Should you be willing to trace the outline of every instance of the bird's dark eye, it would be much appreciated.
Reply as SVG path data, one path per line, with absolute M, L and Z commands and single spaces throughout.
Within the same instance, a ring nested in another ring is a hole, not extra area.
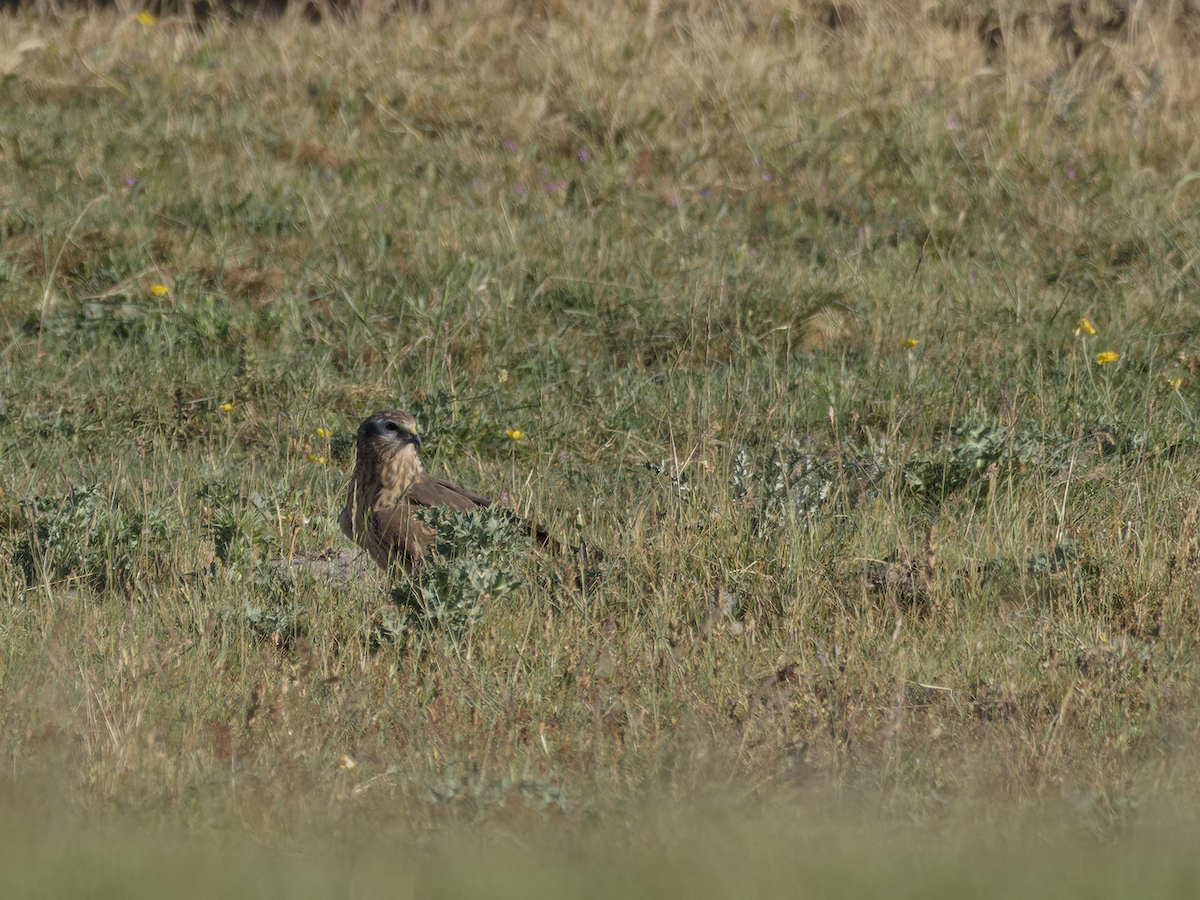
M 399 426 L 394 422 L 388 422 L 386 425 L 386 429 L 390 432 L 395 432 L 399 430 Z

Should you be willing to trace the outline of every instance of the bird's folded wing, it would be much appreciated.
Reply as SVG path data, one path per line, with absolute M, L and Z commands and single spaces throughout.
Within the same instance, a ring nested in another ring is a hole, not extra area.
M 491 504 L 487 499 L 468 491 L 449 481 L 424 477 L 414 482 L 395 505 L 375 509 L 369 514 L 363 545 L 383 569 L 399 562 L 410 573 L 418 565 L 426 549 L 435 539 L 436 531 L 415 517 L 419 510 L 427 507 L 446 506 L 457 511 Z
M 405 493 L 405 499 L 414 507 L 446 505 L 455 510 L 465 510 L 481 506 L 492 507 L 492 501 L 467 490 L 456 484 L 444 479 L 430 477 L 421 479 L 413 484 Z M 544 528 L 536 523 L 522 518 L 510 510 L 504 509 L 502 513 L 522 522 L 526 530 L 540 544 L 549 548 L 554 553 L 559 552 L 561 548 L 558 542 L 552 538 Z
M 422 478 L 412 484 L 405 493 L 405 498 L 414 506 L 430 507 L 444 505 L 456 510 L 464 510 L 480 506 L 490 506 L 492 501 L 467 490 L 452 482 L 436 478 Z
M 379 521 L 376 527 L 392 548 L 391 553 L 402 552 L 412 564 L 416 562 L 434 537 L 434 531 L 412 517 L 415 512 L 422 507 L 447 506 L 455 510 L 467 510 L 481 506 L 492 507 L 492 501 L 465 489 L 453 482 L 441 478 L 425 477 L 416 481 L 405 491 L 404 500 L 394 508 L 376 511 L 375 518 Z M 551 536 L 543 526 L 519 516 L 510 510 L 504 509 L 502 513 L 521 521 L 527 533 L 554 555 L 563 551 L 563 545 Z M 569 547 L 573 553 L 586 555 L 589 551 L 581 545 Z M 594 550 L 591 554 L 597 561 L 603 559 L 603 555 Z

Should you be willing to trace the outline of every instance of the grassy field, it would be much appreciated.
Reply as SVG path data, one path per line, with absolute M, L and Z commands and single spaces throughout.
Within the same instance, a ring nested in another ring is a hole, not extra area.
M 1198 402 L 1200 363 L 1200 61 L 1200 18 L 1187 3 L 1051 11 L 1039 4 L 798 3 L 575 4 L 480 0 L 411 13 L 369 4 L 350 22 L 136 20 L 134 12 L 0 17 L 0 749 L 6 786 L 0 805 L 23 822 L 58 816 L 102 849 L 129 827 L 266 847 L 328 848 L 386 837 L 413 847 L 555 829 L 590 843 L 577 871 L 621 841 L 664 847 L 682 874 L 712 838 L 676 837 L 692 810 L 789 824 L 762 830 L 820 848 L 794 818 L 879 819 L 936 836 L 965 827 L 1025 834 L 1032 815 L 1108 842 L 1200 799 Z M 416 628 L 383 576 L 328 577 L 312 560 L 347 547 L 336 526 L 360 418 L 393 405 L 423 420 L 427 466 L 603 552 L 599 566 L 503 546 L 493 562 L 522 585 L 483 597 L 477 623 Z M 906 834 L 891 859 L 943 853 Z M 861 868 L 851 849 L 821 862 Z

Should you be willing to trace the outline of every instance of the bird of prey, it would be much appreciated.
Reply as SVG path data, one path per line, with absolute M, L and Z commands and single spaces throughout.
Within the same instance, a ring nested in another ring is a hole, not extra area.
M 491 505 L 492 501 L 447 480 L 430 476 L 419 459 L 417 449 L 421 443 L 415 420 L 408 413 L 398 410 L 382 410 L 362 421 L 357 433 L 357 460 L 348 488 L 346 504 L 339 517 L 340 528 L 348 538 L 365 549 L 384 572 L 397 564 L 410 574 L 418 566 L 426 549 L 434 540 L 436 531 L 415 517 L 421 508 L 444 506 L 459 510 Z M 531 525 L 529 530 L 539 542 L 554 547 L 556 543 L 539 526 Z

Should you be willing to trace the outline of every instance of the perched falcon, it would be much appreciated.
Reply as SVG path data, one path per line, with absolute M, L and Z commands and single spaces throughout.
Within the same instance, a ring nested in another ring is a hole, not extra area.
M 435 537 L 435 531 L 414 516 L 421 508 L 446 505 L 457 511 L 491 505 L 492 501 L 447 480 L 431 477 L 416 454 L 421 442 L 414 417 L 400 410 L 383 410 L 372 415 L 361 423 L 357 433 L 357 460 L 348 488 L 346 504 L 339 517 L 340 530 L 350 539 L 365 549 L 385 572 L 393 565 L 401 565 L 406 572 L 412 572 Z M 530 524 L 530 532 L 543 544 L 556 545 L 540 527 Z

